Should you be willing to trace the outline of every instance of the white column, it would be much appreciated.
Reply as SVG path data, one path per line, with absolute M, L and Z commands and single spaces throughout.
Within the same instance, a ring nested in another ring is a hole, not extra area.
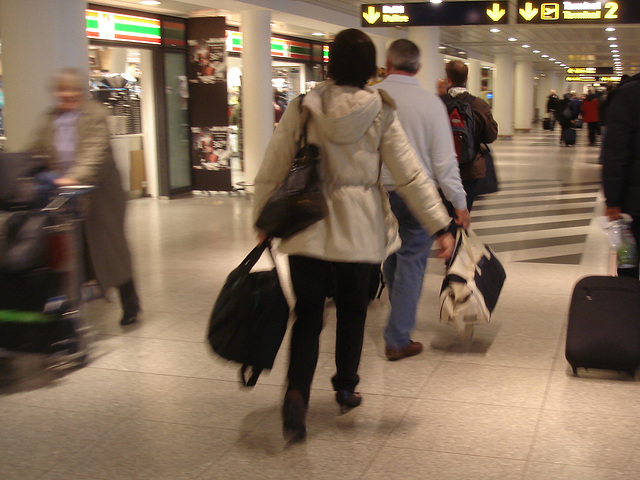
M 504 137 L 508 137 L 512 136 L 514 131 L 513 120 L 514 76 L 513 68 L 514 66 L 513 57 L 509 54 L 500 54 L 496 56 L 496 69 L 494 73 L 493 105 L 492 112 L 494 118 L 498 124 L 499 136 Z
M 155 124 L 156 118 L 156 106 L 153 100 L 153 93 L 155 88 L 154 83 L 152 54 L 151 50 L 141 49 L 141 67 L 143 74 L 140 81 L 140 84 L 143 94 L 141 102 L 142 116 L 142 130 L 144 134 L 142 138 L 144 155 L 145 173 L 147 185 L 147 193 L 154 198 L 159 197 L 159 180 L 157 156 L 157 147 L 156 128 Z
M 435 93 L 437 80 L 445 77 L 443 56 L 439 52 L 439 27 L 417 27 L 409 29 L 409 40 L 413 41 L 419 47 L 421 54 L 421 68 L 417 74 L 416 77 L 424 88 L 430 92 Z
M 49 82 L 51 74 L 64 67 L 74 67 L 88 74 L 88 41 L 86 35 L 85 0 L 52 1 L 48 0 L 0 0 L 0 38 L 2 42 L 3 78 L 3 87 L 5 98 L 5 106 L 3 110 L 5 131 L 7 138 L 6 149 L 15 151 L 25 149 L 32 138 L 37 119 L 53 102 Z
M 480 61 L 473 59 L 468 59 L 467 61 L 469 70 L 468 75 L 467 84 L 467 88 L 469 92 L 476 96 L 479 96 L 481 92 L 481 70 L 482 66 Z
M 243 36 L 243 47 L 242 58 L 243 68 L 242 95 L 245 180 L 249 186 L 248 191 L 253 191 L 252 186 L 256 175 L 263 158 L 266 147 L 274 130 L 274 118 L 270 42 L 270 12 L 265 10 L 241 11 L 241 29 Z
M 529 131 L 532 126 L 532 122 L 534 118 L 534 94 L 533 75 L 532 62 L 520 61 L 516 63 L 515 76 L 515 92 L 518 92 L 514 97 L 514 105 L 515 129 L 519 131 Z

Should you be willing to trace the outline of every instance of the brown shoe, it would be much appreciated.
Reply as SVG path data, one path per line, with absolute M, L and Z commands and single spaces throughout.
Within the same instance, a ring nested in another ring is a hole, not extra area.
M 400 349 L 396 349 L 385 347 L 385 355 L 389 361 L 394 361 L 399 360 L 406 357 L 414 356 L 422 352 L 423 347 L 421 343 L 419 342 L 410 341 L 408 345 Z

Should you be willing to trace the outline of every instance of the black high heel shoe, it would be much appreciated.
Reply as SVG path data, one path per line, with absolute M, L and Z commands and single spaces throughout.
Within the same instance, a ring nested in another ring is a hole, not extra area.
M 291 442 L 295 442 L 302 441 L 306 436 L 306 427 L 305 423 L 307 407 L 302 395 L 298 390 L 292 390 L 287 392 L 285 396 L 282 410 L 283 426 L 283 435 L 286 441 Z
M 341 413 L 345 413 L 354 408 L 358 407 L 362 401 L 362 397 L 360 393 L 356 392 L 351 392 L 347 390 L 340 390 L 336 392 L 336 401 L 340 406 Z

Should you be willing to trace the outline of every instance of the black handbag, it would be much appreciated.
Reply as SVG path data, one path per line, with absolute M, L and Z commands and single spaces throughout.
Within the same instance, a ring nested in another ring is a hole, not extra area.
M 296 153 L 289 172 L 284 180 L 271 195 L 263 207 L 255 225 L 257 229 L 271 237 L 282 238 L 287 238 L 301 231 L 307 227 L 326 217 L 328 213 L 327 203 L 322 192 L 321 179 L 319 171 L 320 151 L 316 144 L 307 142 L 307 119 L 305 118 L 301 136 L 298 142 L 299 147 Z M 299 105 L 302 112 L 302 98 Z
M 289 315 L 289 306 L 281 288 L 276 269 L 251 272 L 252 267 L 257 263 L 266 248 L 270 246 L 270 242 L 267 239 L 253 249 L 241 263 L 228 276 L 215 302 L 210 318 L 208 333 L 208 341 L 214 352 L 224 358 L 242 364 L 240 375 L 243 385 L 251 387 L 255 385 L 258 378 L 263 369 L 271 369 L 286 331 Z

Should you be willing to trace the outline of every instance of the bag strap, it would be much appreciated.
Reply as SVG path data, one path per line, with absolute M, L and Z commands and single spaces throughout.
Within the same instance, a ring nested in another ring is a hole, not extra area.
M 252 249 L 252 250 L 239 265 L 236 270 L 244 272 L 249 272 L 258 261 L 266 248 L 271 246 L 271 243 L 269 237 L 262 242 Z
M 260 375 L 264 368 L 259 368 L 251 365 L 243 364 L 240 370 L 240 375 L 241 383 L 246 387 L 251 387 L 255 386 Z M 247 370 L 250 370 L 251 374 L 247 379 Z
M 304 93 L 299 96 L 300 101 L 299 102 L 299 110 L 300 116 L 303 120 L 303 124 L 301 134 L 299 138 L 298 142 L 299 148 L 307 143 L 307 126 L 309 115 L 307 110 L 305 115 L 305 110 L 303 107 L 303 102 L 305 95 Z

